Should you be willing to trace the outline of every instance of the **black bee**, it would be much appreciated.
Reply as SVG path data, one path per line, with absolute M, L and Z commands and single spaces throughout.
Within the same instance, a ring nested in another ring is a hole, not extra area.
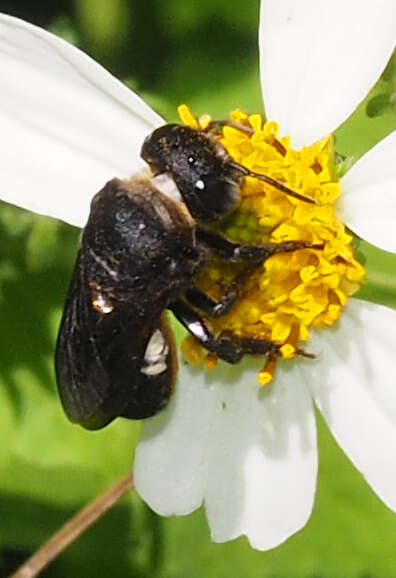
M 253 246 L 234 243 L 210 229 L 210 225 L 228 216 L 237 206 L 243 179 L 249 174 L 266 181 L 287 193 L 307 201 L 311 201 L 264 175 L 256 175 L 233 161 L 217 139 L 207 132 L 178 125 L 166 125 L 154 131 L 144 142 L 141 153 L 154 175 L 165 173 L 173 180 L 180 192 L 183 202 L 176 201 L 162 193 L 155 185 L 151 177 L 139 176 L 127 181 L 113 179 L 93 198 L 89 218 L 82 235 L 81 244 L 66 301 L 57 343 L 56 358 L 56 378 L 64 408 L 70 420 L 90 429 L 101 428 L 119 416 L 134 419 L 146 418 L 155 414 L 166 405 L 173 389 L 177 374 L 177 359 L 172 335 L 164 311 L 171 310 L 192 335 L 210 352 L 230 363 L 237 363 L 246 354 L 277 354 L 277 346 L 269 341 L 235 337 L 226 333 L 214 336 L 203 319 L 223 314 L 233 306 L 238 295 L 238 282 L 234 283 L 220 302 L 214 302 L 195 287 L 196 280 L 203 267 L 216 256 L 229 261 L 245 263 L 249 266 L 260 264 L 275 253 L 319 246 L 304 242 L 290 242 Z

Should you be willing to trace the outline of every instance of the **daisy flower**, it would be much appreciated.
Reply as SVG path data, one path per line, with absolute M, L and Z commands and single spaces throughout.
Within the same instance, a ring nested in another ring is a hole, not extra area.
M 391 134 L 355 164 L 341 180 L 342 198 L 335 210 L 323 197 L 335 201 L 340 188 L 331 178 L 332 143 L 328 136 L 350 115 L 375 82 L 390 57 L 396 37 L 394 0 L 383 0 L 376 3 L 278 0 L 261 2 L 259 37 L 262 85 L 267 119 L 278 122 L 262 124 L 260 118 L 235 111 L 232 117 L 253 130 L 253 136 L 224 128 L 223 142 L 236 158 L 282 178 L 318 200 L 308 219 L 307 209 L 266 190 L 265 211 L 258 214 L 254 184 L 247 180 L 239 221 L 230 224 L 230 236 L 256 238 L 258 225 L 277 231 L 278 240 L 287 239 L 292 230 L 316 240 L 329 232 L 323 257 L 308 249 L 286 263 L 300 284 L 289 289 L 285 299 L 281 294 L 288 283 L 282 276 L 282 258 L 266 264 L 265 273 L 254 280 L 264 292 L 268 286 L 284 309 L 254 311 L 259 299 L 229 322 L 255 325 L 255 314 L 274 340 L 285 346 L 284 358 L 297 353 L 296 341 L 309 338 L 309 351 L 317 352 L 317 359 L 282 360 L 269 387 L 258 386 L 271 380 L 272 366 L 260 371 L 260 362 L 250 360 L 233 367 L 221 364 L 210 372 L 181 363 L 179 385 L 168 407 L 156 417 L 146 421 L 136 453 L 134 469 L 137 490 L 153 510 L 164 515 L 186 515 L 204 503 L 213 540 L 223 542 L 245 534 L 255 549 L 273 548 L 304 525 L 311 512 L 316 485 L 317 455 L 314 404 L 319 408 L 336 440 L 381 499 L 396 511 L 396 390 L 391 369 L 396 339 L 396 311 L 350 298 L 365 273 L 352 254 L 352 238 L 339 221 L 339 216 L 355 234 L 386 250 L 396 251 L 396 237 L 392 225 L 396 217 L 396 133 Z M 0 111 L 2 175 L 1 199 L 82 227 L 86 222 L 91 197 L 112 176 L 126 177 L 144 167 L 138 152 L 145 136 L 164 122 L 139 98 L 86 55 L 55 36 L 15 18 L 0 16 L 0 54 L 2 107 Z M 280 279 L 279 285 L 268 284 L 268 272 Z M 303 316 L 301 302 L 309 305 Z M 297 333 L 291 319 L 298 319 Z

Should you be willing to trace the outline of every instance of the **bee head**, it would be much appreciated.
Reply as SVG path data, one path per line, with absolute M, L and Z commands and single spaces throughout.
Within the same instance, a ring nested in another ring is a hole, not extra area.
M 220 143 L 203 132 L 190 127 L 174 124 L 169 124 L 156 129 L 144 142 L 140 154 L 150 167 L 154 175 L 166 173 L 173 179 L 181 194 L 185 203 L 193 217 L 199 222 L 208 223 L 222 219 L 235 209 L 239 201 L 241 183 L 243 179 L 243 175 L 231 165 L 230 158 Z

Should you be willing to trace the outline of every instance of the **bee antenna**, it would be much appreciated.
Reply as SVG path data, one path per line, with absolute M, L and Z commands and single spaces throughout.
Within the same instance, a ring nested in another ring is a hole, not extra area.
M 298 348 L 297 348 L 295 352 L 296 354 L 309 359 L 316 359 L 317 357 L 317 355 L 313 353 L 310 352 L 306 352 L 305 350 Z
M 253 177 L 263 181 L 286 194 L 300 200 L 311 204 L 315 204 L 315 200 L 311 198 L 305 196 L 291 189 L 282 183 L 264 174 L 254 172 L 241 165 L 237 163 L 232 162 L 229 164 L 243 174 L 243 175 Z

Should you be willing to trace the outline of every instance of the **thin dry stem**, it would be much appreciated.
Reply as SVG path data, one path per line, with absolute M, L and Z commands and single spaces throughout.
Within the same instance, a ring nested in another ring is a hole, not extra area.
M 129 473 L 103 493 L 82 509 L 67 522 L 34 554 L 13 574 L 8 578 L 34 578 L 85 531 L 99 519 L 121 499 L 134 485 L 133 479 L 133 475 Z

